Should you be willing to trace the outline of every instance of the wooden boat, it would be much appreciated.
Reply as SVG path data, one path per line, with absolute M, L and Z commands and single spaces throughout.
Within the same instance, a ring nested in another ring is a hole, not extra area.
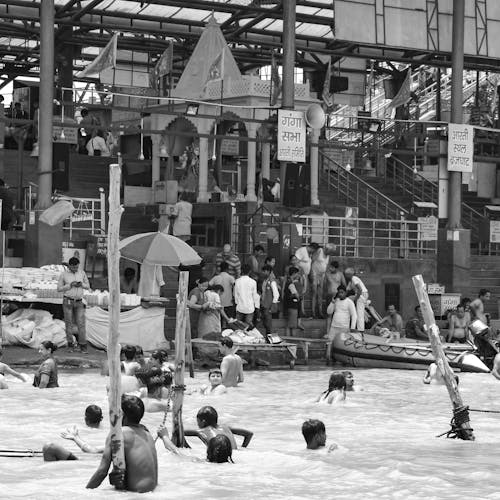
M 345 333 L 337 335 L 332 344 L 332 349 L 335 360 L 348 366 L 373 368 L 420 369 L 425 370 L 435 360 L 429 343 L 419 341 L 411 339 L 405 339 L 389 342 L 384 338 L 375 335 L 355 333 Z M 466 372 L 489 373 L 489 369 L 475 354 L 475 347 L 470 344 L 448 344 L 444 343 L 443 347 L 451 368 L 458 371 Z

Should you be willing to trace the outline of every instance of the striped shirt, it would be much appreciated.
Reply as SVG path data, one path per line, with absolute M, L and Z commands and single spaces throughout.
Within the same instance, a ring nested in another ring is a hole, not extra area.
M 232 253 L 228 254 L 221 253 L 216 254 L 215 265 L 217 267 L 223 262 L 227 262 L 229 267 L 227 272 L 235 278 L 239 278 L 241 274 L 241 263 L 239 258 L 236 254 Z

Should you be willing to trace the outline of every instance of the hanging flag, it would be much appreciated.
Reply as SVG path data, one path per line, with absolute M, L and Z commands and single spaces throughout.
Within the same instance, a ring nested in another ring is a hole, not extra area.
M 279 73 L 278 66 L 273 52 L 271 59 L 271 84 L 270 93 L 271 91 L 270 100 L 270 105 L 272 106 L 276 105 L 279 97 L 282 91 L 282 84 L 281 79 Z
M 223 79 L 224 69 L 224 47 L 216 58 L 212 63 L 209 69 L 207 78 L 206 83 L 210 81 L 219 79 Z
M 150 74 L 150 80 L 153 88 L 157 88 L 158 80 L 160 78 L 171 73 L 172 69 L 173 61 L 173 43 L 174 42 L 170 41 L 168 47 L 162 54 Z
M 333 94 L 330 93 L 331 73 L 331 58 L 328 63 L 323 86 L 322 97 L 324 103 L 327 108 L 331 108 L 334 104 Z
M 411 99 L 411 69 L 409 68 L 405 79 L 401 87 L 398 92 L 389 105 L 389 107 L 396 108 L 405 104 Z
M 116 62 L 117 46 L 118 34 L 114 34 L 110 41 L 106 46 L 90 64 L 86 66 L 83 70 L 76 74 L 76 77 L 79 78 L 87 77 L 91 75 L 95 75 L 110 67 L 116 67 Z

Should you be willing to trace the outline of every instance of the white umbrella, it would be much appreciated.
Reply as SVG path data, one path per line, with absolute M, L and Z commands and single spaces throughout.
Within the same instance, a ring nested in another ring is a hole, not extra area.
M 202 259 L 189 245 L 182 240 L 172 235 L 161 232 L 151 232 L 149 233 L 141 233 L 124 239 L 120 241 L 119 246 L 121 256 L 135 262 L 154 265 L 178 267 L 180 265 L 188 266 L 199 264 Z

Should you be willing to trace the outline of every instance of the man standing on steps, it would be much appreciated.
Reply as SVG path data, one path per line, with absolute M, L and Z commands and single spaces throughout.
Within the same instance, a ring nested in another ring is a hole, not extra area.
M 228 273 L 236 279 L 240 277 L 241 271 L 241 262 L 238 256 L 233 252 L 230 244 L 225 244 L 223 247 L 223 251 L 217 254 L 215 260 L 215 267 L 217 268 L 223 262 L 227 262 L 229 266 Z
M 77 348 L 83 353 L 87 355 L 87 347 L 85 321 L 85 305 L 83 301 L 83 296 L 84 290 L 90 290 L 89 282 L 85 272 L 79 269 L 80 261 L 75 257 L 71 257 L 68 263 L 68 270 L 61 273 L 57 288 L 58 291 L 63 293 L 63 309 L 67 340 L 68 346 L 70 350 Z M 73 318 L 77 326 L 78 332 L 78 344 L 73 346 L 73 337 L 72 332 Z
M 345 279 L 347 284 L 346 288 L 348 295 L 356 304 L 357 322 L 357 330 L 364 333 L 365 327 L 365 309 L 368 299 L 368 291 L 361 279 L 357 276 L 355 276 L 355 272 L 353 268 L 347 268 L 344 272 Z

